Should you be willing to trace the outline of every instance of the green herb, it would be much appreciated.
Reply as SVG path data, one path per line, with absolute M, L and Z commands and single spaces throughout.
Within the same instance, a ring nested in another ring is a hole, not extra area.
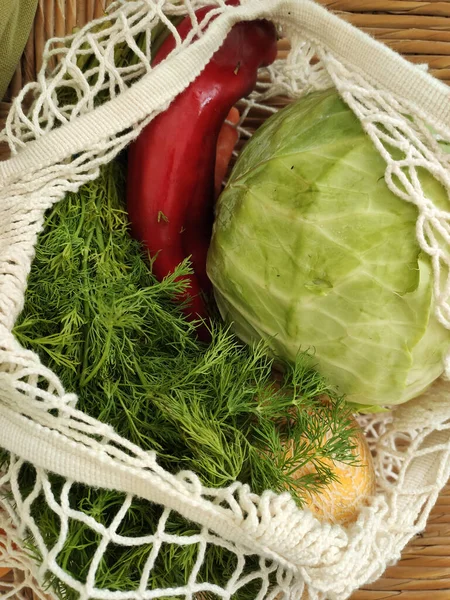
M 181 264 L 177 272 L 160 283 L 152 275 L 151 262 L 137 241 L 131 239 L 124 205 L 125 165 L 121 158 L 102 168 L 99 178 L 85 185 L 78 193 L 70 193 L 47 214 L 45 227 L 38 240 L 35 260 L 29 277 L 24 309 L 13 331 L 23 346 L 37 351 L 44 363 L 58 374 L 67 390 L 77 392 L 79 409 L 115 427 L 116 431 L 144 449 L 157 450 L 160 464 L 172 473 L 191 468 L 207 486 L 226 486 L 237 479 L 250 484 L 253 492 L 291 490 L 300 506 L 305 492 L 326 485 L 335 475 L 324 459 L 352 461 L 353 439 L 349 410 L 312 367 L 312 358 L 304 353 L 293 365 L 285 364 L 277 385 L 273 378 L 275 363 L 264 344 L 242 345 L 219 320 L 212 327 L 212 342 L 207 345 L 196 340 L 194 324 L 186 322 L 177 300 L 184 284 L 177 277 L 190 271 L 189 263 Z M 135 589 L 150 548 L 109 545 L 98 569 L 96 585 L 116 590 Z M 62 568 L 83 581 L 99 541 L 91 529 L 81 523 L 71 523 L 65 546 L 56 559 Z M 150 584 L 153 588 L 183 584 L 196 559 L 196 547 L 165 544 L 160 551 Z M 110 522 L 125 499 L 120 492 L 90 489 L 82 485 L 73 485 L 70 495 L 71 506 L 105 523 Z M 162 507 L 135 498 L 120 530 L 130 536 L 156 530 Z M 224 583 L 236 567 L 234 554 L 220 547 L 209 547 L 200 577 Z M 32 513 L 49 548 L 56 542 L 61 522 L 41 496 L 32 505 Z M 165 528 L 182 536 L 197 531 L 198 527 L 172 513 Z M 315 462 L 318 472 L 295 481 L 292 476 L 296 466 L 307 461 Z M 21 471 L 20 484 L 24 494 L 34 486 L 35 470 L 29 465 Z M 48 579 L 62 598 L 78 597 L 52 576 Z M 58 498 L 63 482 L 55 476 L 50 482 Z M 293 456 L 287 455 L 286 440 L 293 440 Z M 319 400 L 326 393 L 332 400 L 331 408 Z M 34 543 L 30 538 L 29 545 L 39 559 Z M 249 598 L 255 596 L 255 588 L 247 589 Z M 245 589 L 238 598 L 247 598 Z M 333 433 L 325 442 L 326 431 Z

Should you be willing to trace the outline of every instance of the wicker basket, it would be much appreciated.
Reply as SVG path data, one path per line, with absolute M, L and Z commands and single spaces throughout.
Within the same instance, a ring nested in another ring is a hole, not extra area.
M 401 0 L 318 0 L 343 18 L 382 41 L 414 63 L 427 65 L 434 76 L 450 84 L 450 1 Z M 442 492 L 430 516 L 426 531 L 414 540 L 405 548 L 401 562 L 387 570 L 383 577 L 376 582 L 354 593 L 351 600 L 450 600 L 450 483 Z M 32 31 L 22 57 L 6 94 L 0 105 L 0 129 L 3 125 L 12 100 L 25 83 L 34 80 L 41 65 L 41 58 L 45 42 L 51 37 L 66 35 L 87 22 L 101 15 L 112 0 L 40 0 Z M 7 148 L 0 148 L 0 159 L 7 157 Z M 0 598 L 3 596 L 0 577 Z M 281 42 L 280 52 L 286 51 Z

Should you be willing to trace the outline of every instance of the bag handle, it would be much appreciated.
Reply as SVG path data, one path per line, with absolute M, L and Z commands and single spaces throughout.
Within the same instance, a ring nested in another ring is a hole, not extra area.
M 12 178 L 18 178 L 25 172 L 36 171 L 64 161 L 74 155 L 98 146 L 136 124 L 150 114 L 160 112 L 197 77 L 221 43 L 233 25 L 238 21 L 265 18 L 272 20 L 286 28 L 321 44 L 344 63 L 383 88 L 400 97 L 412 97 L 418 109 L 434 119 L 436 126 L 450 132 L 450 96 L 447 86 L 416 67 L 382 44 L 317 4 L 312 0 L 269 0 L 263 3 L 259 0 L 245 0 L 239 7 L 228 7 L 208 28 L 201 38 L 168 61 L 164 62 L 123 93 L 89 113 L 83 115 L 51 131 L 43 137 L 28 143 L 17 155 L 6 161 L 0 162 L 0 182 L 3 186 Z

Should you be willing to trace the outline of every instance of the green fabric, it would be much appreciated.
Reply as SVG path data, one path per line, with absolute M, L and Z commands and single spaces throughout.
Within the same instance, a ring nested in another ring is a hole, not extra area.
M 26 44 L 33 22 L 38 2 L 38 0 L 0 0 L 0 100 L 4 96 Z

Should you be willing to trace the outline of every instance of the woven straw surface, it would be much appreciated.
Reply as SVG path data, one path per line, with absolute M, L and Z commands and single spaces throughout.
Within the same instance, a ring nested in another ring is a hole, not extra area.
M 449 0 L 435 2 L 402 0 L 318 0 L 324 5 L 335 12 L 340 16 L 372 35 L 403 55 L 412 62 L 417 64 L 426 63 L 433 75 L 450 84 L 450 4 Z
M 450 0 L 436 2 L 401 0 L 319 0 L 322 4 L 402 54 L 413 63 L 427 63 L 432 74 L 450 85 Z M 386 571 L 383 577 L 376 582 L 354 593 L 351 600 L 450 600 L 450 482 L 442 492 L 431 514 L 426 530 L 405 548 L 401 561 Z M 12 99 L 26 82 L 35 79 L 41 64 L 41 58 L 45 42 L 49 37 L 66 35 L 102 13 L 112 0 L 39 0 L 39 5 L 30 37 L 20 63 L 5 97 L 0 104 L 0 129 L 3 124 Z M 6 158 L 6 152 L 0 148 L 0 158 Z

